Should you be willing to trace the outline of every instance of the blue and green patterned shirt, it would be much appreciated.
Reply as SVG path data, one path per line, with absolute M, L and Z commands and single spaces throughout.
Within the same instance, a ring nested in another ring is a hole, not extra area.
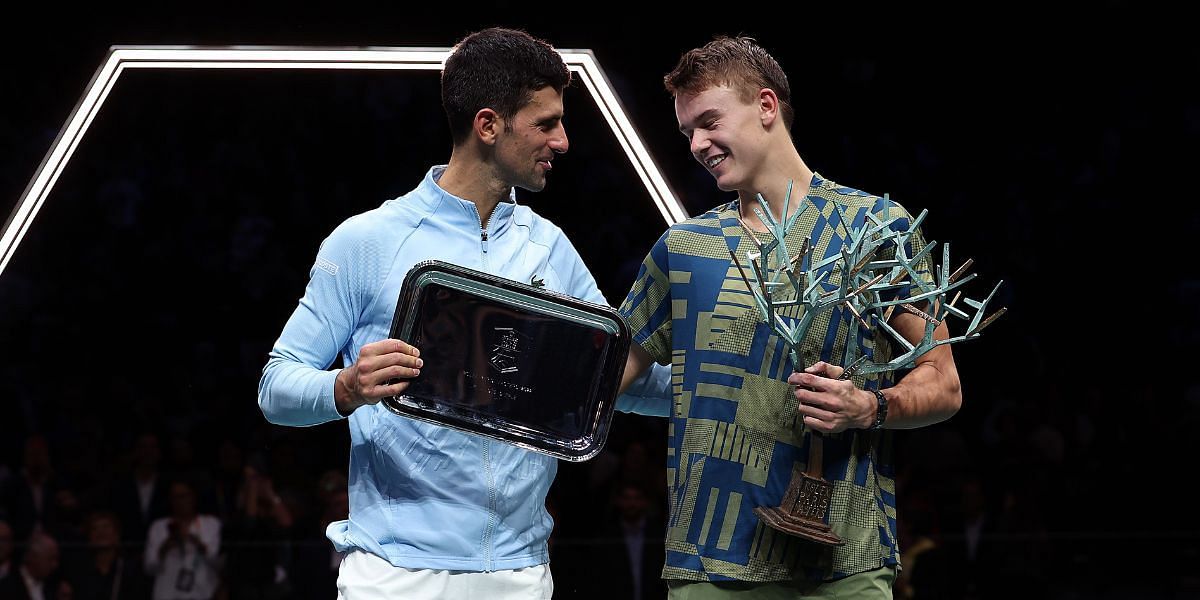
M 635 333 L 634 338 L 658 363 L 671 365 L 674 405 L 670 418 L 667 469 L 670 504 L 665 579 L 768 581 L 833 579 L 898 563 L 894 469 L 889 432 L 854 430 L 824 437 L 823 476 L 834 485 L 828 522 L 845 545 L 829 547 L 777 532 L 763 525 L 753 511 L 754 507 L 779 507 L 795 467 L 807 468 L 810 434 L 797 418 L 797 402 L 785 379 L 798 367 L 789 363 L 785 344 L 762 322 L 752 296 L 728 252 L 735 246 L 740 257 L 755 247 L 737 221 L 738 203 L 734 201 L 672 226 L 652 248 L 620 310 Z M 801 213 L 785 240 L 791 256 L 796 256 L 805 237 L 811 236 L 814 261 L 838 254 L 848 235 L 841 219 L 856 229 L 863 226 L 868 210 L 883 220 L 896 218 L 892 230 L 907 231 L 912 218 L 899 204 L 814 176 Z M 803 361 L 843 364 L 848 339 L 858 346 L 857 353 L 875 362 L 886 362 L 893 353 L 883 335 L 867 332 L 851 323 L 852 315 L 838 307 L 820 314 L 800 348 Z M 870 389 L 891 386 L 887 374 L 853 378 L 857 386 Z M 910 256 L 925 244 L 919 234 L 910 238 Z M 838 270 L 831 271 L 827 283 L 830 290 L 838 283 Z M 929 278 L 928 263 L 916 270 Z

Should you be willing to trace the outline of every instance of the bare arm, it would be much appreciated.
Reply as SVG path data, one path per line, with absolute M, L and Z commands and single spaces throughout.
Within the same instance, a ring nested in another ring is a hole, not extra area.
M 625 392 L 633 381 L 637 379 L 654 361 L 647 352 L 639 345 L 635 344 L 631 344 L 621 382 L 619 390 L 619 394 Z
M 940 345 L 919 357 L 913 369 L 893 387 L 881 390 L 889 404 L 884 427 L 891 429 L 912 429 L 943 421 L 954 415 L 961 406 L 961 393 L 959 377 L 949 345 Z M 787 382 L 797 386 L 795 394 L 799 402 L 798 408 L 806 425 L 826 434 L 853 428 L 866 429 L 874 424 L 878 401 L 873 392 L 856 388 L 851 381 L 837 379 L 844 370 L 840 367 L 820 362 L 806 368 L 803 373 L 792 373 Z M 917 343 L 924 337 L 925 320 L 906 312 L 896 311 L 890 322 L 894 329 L 910 342 Z M 934 339 L 948 339 L 949 333 L 944 322 L 934 329 Z
M 915 367 L 894 386 L 882 391 L 888 402 L 888 415 L 884 426 L 894 429 L 908 429 L 926 426 L 949 419 L 960 409 L 962 400 L 959 377 L 949 343 L 933 348 L 918 359 Z M 904 337 L 912 343 L 919 342 L 924 334 L 925 321 L 915 315 L 898 311 L 891 321 L 892 326 Z M 947 340 L 949 336 L 947 325 L 943 322 L 934 329 L 935 340 Z M 876 401 L 871 393 L 873 407 Z

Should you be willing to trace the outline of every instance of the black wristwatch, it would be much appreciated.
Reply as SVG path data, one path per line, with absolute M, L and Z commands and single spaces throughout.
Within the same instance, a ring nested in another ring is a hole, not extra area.
M 875 420 L 869 430 L 875 430 L 882 429 L 887 417 L 888 409 L 888 401 L 881 390 L 876 389 L 871 391 L 875 394 L 877 401 L 877 406 Z

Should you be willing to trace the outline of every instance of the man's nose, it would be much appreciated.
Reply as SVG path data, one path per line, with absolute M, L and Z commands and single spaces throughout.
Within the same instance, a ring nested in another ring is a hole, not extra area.
M 569 141 L 564 126 L 559 125 L 549 143 L 550 148 L 557 154 L 562 154 L 567 152 L 569 145 Z
M 690 141 L 690 148 L 692 153 L 699 159 L 700 155 L 710 147 L 710 142 L 707 136 L 702 131 L 697 131 L 692 134 Z

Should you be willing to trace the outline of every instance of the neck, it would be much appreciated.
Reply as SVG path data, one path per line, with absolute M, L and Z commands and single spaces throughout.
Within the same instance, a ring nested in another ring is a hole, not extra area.
M 512 188 L 495 176 L 493 167 L 486 162 L 475 158 L 469 151 L 457 148 L 453 152 L 447 167 L 437 183 L 444 191 L 475 204 L 480 216 L 481 226 L 485 227 L 497 204 L 508 199 Z
M 766 202 L 773 218 L 779 223 L 802 208 L 802 201 L 808 194 L 813 174 L 793 148 L 790 152 L 784 154 L 781 160 L 767 163 L 754 178 L 749 189 L 739 190 L 739 211 L 742 218 L 756 231 L 766 231 L 766 225 L 760 221 L 753 209 L 760 206 L 757 196 L 761 195 Z M 788 193 L 789 182 L 791 186 L 790 197 Z M 785 205 L 788 213 L 784 215 Z

